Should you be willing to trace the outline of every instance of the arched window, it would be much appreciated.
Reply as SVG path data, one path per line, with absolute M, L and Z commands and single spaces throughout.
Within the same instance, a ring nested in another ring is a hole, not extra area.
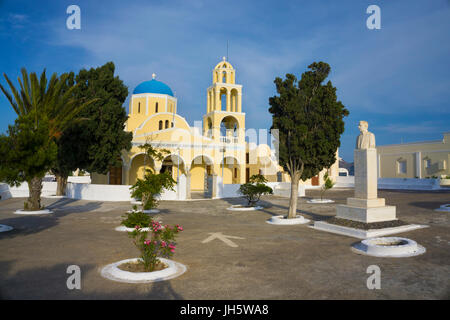
M 158 102 L 156 102 L 155 109 L 155 113 L 158 113 Z
M 163 122 L 161 119 L 159 122 L 159 130 L 162 130 L 163 128 Z
M 169 120 L 165 120 L 165 128 L 167 129 L 169 126 Z
M 172 127 L 174 127 L 174 123 L 172 121 L 171 126 Z
M 140 113 L 140 101 L 138 104 L 138 113 Z

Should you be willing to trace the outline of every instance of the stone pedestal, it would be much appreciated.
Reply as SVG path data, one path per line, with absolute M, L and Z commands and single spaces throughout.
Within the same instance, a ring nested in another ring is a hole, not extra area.
M 385 199 L 377 197 L 377 152 L 375 148 L 357 149 L 354 152 L 355 180 L 355 194 L 354 198 L 347 198 L 347 205 L 338 205 L 337 210 L 336 217 L 366 223 L 396 220 L 396 206 L 385 206 Z

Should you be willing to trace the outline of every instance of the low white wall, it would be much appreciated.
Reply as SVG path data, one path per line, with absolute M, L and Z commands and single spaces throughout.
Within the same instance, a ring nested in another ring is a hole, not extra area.
M 220 176 L 217 180 L 217 188 L 218 192 L 217 193 L 216 198 L 225 198 L 240 197 L 242 196 L 238 191 L 240 187 L 240 184 L 226 184 L 222 185 Z M 274 195 L 285 197 L 290 197 L 291 187 L 290 182 L 269 182 L 265 183 L 272 188 L 274 192 Z M 299 184 L 298 193 L 299 197 L 305 196 L 305 186 Z
M 334 187 L 353 188 L 354 186 L 355 177 L 353 176 L 338 176 Z
M 433 179 L 399 178 L 378 178 L 378 189 L 393 189 L 416 190 L 435 190 L 440 189 L 439 179 Z
M 5 183 L 0 183 L 0 201 L 8 199 L 12 197 L 12 195 L 9 188 L 9 187 L 10 186 Z
M 130 193 L 130 186 L 126 185 L 112 185 L 96 184 L 74 183 L 68 183 L 66 190 L 66 197 L 74 199 L 92 200 L 101 201 L 131 201 L 132 199 Z
M 91 177 L 89 176 L 69 176 L 68 178 L 68 182 L 77 183 L 91 183 Z
M 441 189 L 439 179 L 429 179 L 407 178 L 378 178 L 378 189 L 389 189 L 412 190 L 436 190 Z M 334 187 L 345 187 L 354 188 L 354 176 L 343 177 L 339 176 L 337 179 L 337 183 Z
M 29 197 L 29 191 L 27 182 L 23 182 L 19 187 L 14 187 L 8 186 L 12 197 Z M 56 194 L 57 183 L 55 182 L 44 181 L 42 190 L 41 196 L 45 196 L 54 195 Z
M 132 201 L 130 186 L 128 185 L 114 185 L 96 184 L 74 183 L 67 183 L 66 194 L 67 198 L 101 201 Z M 184 191 L 184 197 L 178 195 L 176 191 L 178 186 L 175 186 L 175 191 L 169 190 L 164 190 L 162 194 L 156 198 L 159 200 L 186 200 L 186 191 Z
M 242 196 L 238 191 L 240 187 L 240 184 L 223 184 L 222 186 L 221 182 L 218 187 L 218 193 L 217 198 L 225 198 L 236 197 L 240 197 Z
M 291 183 L 289 182 L 268 182 L 267 185 L 271 187 L 273 189 L 274 195 L 275 195 L 283 197 L 290 197 L 291 187 Z M 299 197 L 303 197 L 305 196 L 305 192 L 306 186 L 304 185 L 299 184 L 298 189 L 298 195 Z
M 66 194 L 67 198 L 100 201 L 132 201 L 131 194 L 130 185 L 117 185 L 91 184 L 86 182 L 88 177 L 82 176 L 84 177 L 72 177 L 74 181 L 84 181 L 82 182 L 67 182 Z M 11 197 L 29 197 L 28 183 L 24 182 L 18 187 L 10 187 L 9 185 L 2 183 L 0 185 L 0 194 L 2 201 Z M 186 178 L 183 174 L 179 179 L 179 184 L 174 187 L 175 191 L 166 190 L 157 198 L 160 200 L 186 200 Z M 48 196 L 56 194 L 57 183 L 55 182 L 44 181 L 41 196 Z

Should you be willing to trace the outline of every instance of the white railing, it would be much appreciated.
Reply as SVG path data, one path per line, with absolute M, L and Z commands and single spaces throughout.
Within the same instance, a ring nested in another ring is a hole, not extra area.
M 235 144 L 239 143 L 239 138 L 237 137 L 229 137 L 221 136 L 220 138 L 220 142 L 225 143 L 231 143 Z

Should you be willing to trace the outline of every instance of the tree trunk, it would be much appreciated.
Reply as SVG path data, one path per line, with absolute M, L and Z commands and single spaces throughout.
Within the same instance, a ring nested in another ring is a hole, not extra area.
M 56 196 L 63 196 L 65 195 L 67 183 L 68 177 L 66 176 L 58 175 L 57 173 L 56 177 L 57 181 L 57 185 Z
M 291 193 L 289 206 L 288 219 L 295 218 L 297 215 L 297 209 L 298 191 L 298 187 L 300 178 L 300 174 L 296 171 L 292 177 L 291 175 Z
M 40 210 L 41 208 L 41 200 L 42 182 L 42 178 L 37 177 L 33 177 L 31 180 L 27 181 L 29 189 L 29 197 L 27 201 L 28 210 L 35 211 Z

